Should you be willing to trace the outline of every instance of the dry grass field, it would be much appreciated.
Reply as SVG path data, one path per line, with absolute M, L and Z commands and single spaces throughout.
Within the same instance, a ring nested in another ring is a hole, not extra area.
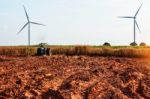
M 150 57 L 150 47 L 123 47 L 125 46 L 121 47 L 118 46 L 114 47 L 102 47 L 86 46 L 51 46 L 49 47 L 52 51 L 52 54 L 55 55 L 79 55 L 96 56 L 108 56 L 125 57 Z M 0 55 L 15 56 L 32 56 L 36 55 L 37 49 L 37 47 L 36 46 L 32 47 L 27 47 L 23 46 L 21 47 L 9 46 L 11 47 L 0 47 Z

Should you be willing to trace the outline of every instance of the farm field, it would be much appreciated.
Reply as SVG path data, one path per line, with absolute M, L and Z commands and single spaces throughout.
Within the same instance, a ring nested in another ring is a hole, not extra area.
M 75 56 L 59 55 L 53 55 L 51 56 L 31 56 L 27 57 L 7 56 L 0 56 L 0 99 L 16 98 L 29 99 L 29 98 L 36 99 L 40 98 L 45 99 L 131 99 L 150 99 L 150 58 L 124 58 L 116 57 L 88 56 L 82 55 L 78 56 L 74 55 Z
M 80 46 L 76 45 L 77 46 L 69 45 L 59 46 L 51 45 L 46 47 L 51 49 L 53 55 L 80 55 L 97 56 L 107 56 L 124 57 L 133 57 L 137 58 L 138 57 L 143 58 L 147 57 L 150 58 L 150 47 L 148 46 L 117 46 L 82 46 L 84 45 Z M 0 46 L 0 55 L 13 56 L 35 56 L 37 54 L 37 50 L 38 46 L 29 46 L 31 47 L 25 46 Z

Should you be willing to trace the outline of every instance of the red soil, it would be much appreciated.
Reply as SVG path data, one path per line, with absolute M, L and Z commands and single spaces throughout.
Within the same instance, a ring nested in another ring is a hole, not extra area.
M 128 98 L 135 99 L 150 99 L 150 59 L 139 59 L 127 58 L 105 57 L 99 57 L 77 56 L 60 56 L 38 57 L 14 57 L 0 56 L 0 99 L 17 98 L 27 99 L 29 98 L 58 99 L 130 99 Z

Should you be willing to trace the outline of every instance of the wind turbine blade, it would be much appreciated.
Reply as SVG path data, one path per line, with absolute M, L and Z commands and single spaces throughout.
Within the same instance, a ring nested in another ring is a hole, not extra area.
M 135 15 L 135 17 L 136 17 L 140 10 L 143 4 L 141 4 L 141 5 L 137 11 Z
M 18 33 L 19 34 L 29 23 L 26 23 L 21 29 Z
M 29 22 L 33 24 L 45 26 L 46 25 L 34 22 Z
M 118 18 L 133 18 L 135 17 L 127 16 L 122 16 L 120 17 Z
M 137 22 L 136 20 L 135 23 L 139 31 L 140 33 L 141 31 Z
M 29 22 L 29 17 L 26 10 L 25 6 L 23 6 L 27 19 Z

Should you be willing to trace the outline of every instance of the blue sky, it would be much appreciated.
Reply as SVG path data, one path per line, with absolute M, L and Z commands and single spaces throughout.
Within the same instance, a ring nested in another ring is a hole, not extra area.
M 17 33 L 27 21 L 25 15 L 22 5 L 25 5 L 30 18 L 33 21 L 45 24 L 47 26 L 43 26 L 31 25 L 31 44 L 37 44 L 41 42 L 45 42 L 52 45 L 78 44 L 95 45 L 100 45 L 107 41 L 114 45 L 127 45 L 133 41 L 133 19 L 120 19 L 116 16 L 133 16 L 137 10 L 140 5 L 142 1 L 138 0 L 0 0 L 0 45 L 28 45 L 27 38 L 27 28 L 25 28 L 18 36 Z M 137 42 L 139 43 L 143 41 L 150 45 L 150 23 L 149 19 L 150 15 L 149 7 L 150 3 L 150 0 L 145 0 L 141 9 L 137 17 L 138 22 L 142 32 L 140 34 L 137 30 Z

